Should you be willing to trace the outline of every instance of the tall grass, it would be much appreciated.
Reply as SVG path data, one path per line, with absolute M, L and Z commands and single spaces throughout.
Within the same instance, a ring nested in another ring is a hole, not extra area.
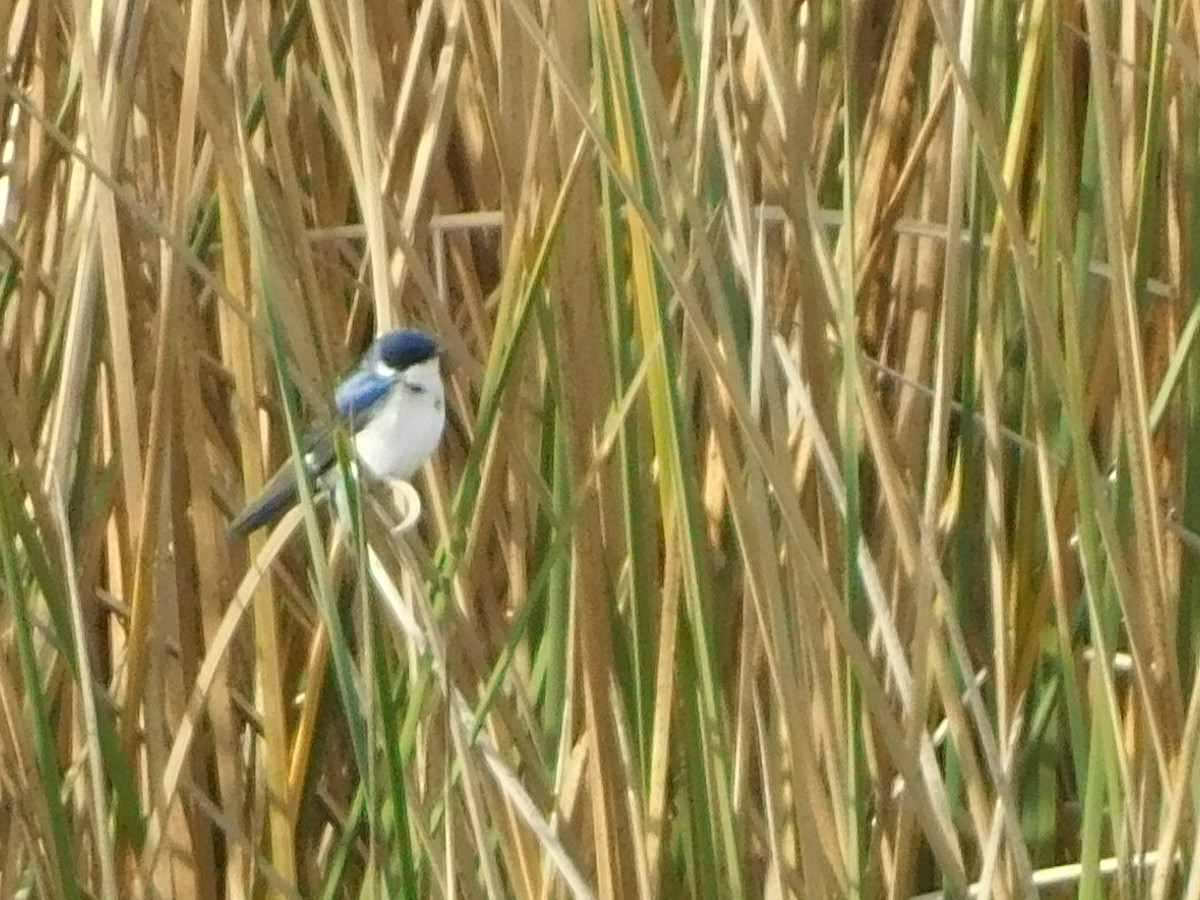
M 857 897 L 1200 896 L 1200 795 L 1194 761 L 1200 734 L 1200 362 L 1200 8 L 1195 3 L 1016 0 L 758 3 L 485 0 L 93 3 L 20 1 L 3 5 L 0 446 L 0 897 Z M 443 446 L 412 489 L 359 485 L 357 526 L 335 530 L 312 495 L 270 532 L 230 543 L 224 525 L 326 410 L 331 386 L 375 332 L 401 323 L 424 326 L 446 344 L 451 421 Z

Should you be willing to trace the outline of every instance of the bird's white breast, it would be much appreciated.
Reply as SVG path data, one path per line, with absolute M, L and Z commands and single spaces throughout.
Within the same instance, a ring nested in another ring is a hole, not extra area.
M 355 448 L 360 461 L 376 479 L 409 479 L 437 447 L 444 429 L 445 417 L 444 392 L 437 358 L 409 368 L 403 376 L 404 382 L 397 385 L 384 402 L 382 407 L 355 436 Z

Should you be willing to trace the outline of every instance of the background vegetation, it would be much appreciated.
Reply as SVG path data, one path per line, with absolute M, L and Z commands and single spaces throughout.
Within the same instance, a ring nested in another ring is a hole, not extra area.
M 906 897 L 927 892 L 1033 895 L 1200 897 L 1198 842 L 1200 417 L 1200 3 L 1163 0 L 873 0 L 866 2 L 535 0 L 8 1 L 0 9 L 6 51 L 2 87 L 0 493 L 0 896 Z M 311 503 L 250 542 L 226 542 L 223 525 L 277 463 L 372 333 L 417 322 L 448 347 L 451 429 L 417 487 L 424 513 L 416 531 L 388 532 L 399 511 L 382 495 L 349 541 L 329 537 Z

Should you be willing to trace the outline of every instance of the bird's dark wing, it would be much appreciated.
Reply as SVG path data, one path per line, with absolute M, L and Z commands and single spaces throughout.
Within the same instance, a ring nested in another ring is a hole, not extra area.
M 299 501 L 299 492 L 294 461 L 290 457 L 271 478 L 255 500 L 249 504 L 227 527 L 227 537 L 232 538 L 245 535 L 274 522 Z M 333 431 L 327 430 L 312 435 L 303 443 L 305 464 L 311 479 L 326 473 L 336 462 L 336 452 Z

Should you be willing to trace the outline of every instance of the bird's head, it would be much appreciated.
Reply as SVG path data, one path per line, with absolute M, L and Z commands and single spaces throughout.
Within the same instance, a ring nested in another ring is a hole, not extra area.
M 406 389 L 409 394 L 433 393 L 440 398 L 442 392 L 439 362 L 441 351 L 437 343 L 425 333 L 414 328 L 387 332 L 376 340 L 359 366 L 340 383 L 335 394 L 335 405 L 341 416 L 348 421 L 360 423 L 396 389 Z
M 386 333 L 377 340 L 374 349 L 378 374 L 416 390 L 428 389 L 436 382 L 440 384 L 440 358 L 442 350 L 434 339 L 418 329 L 403 329 Z

